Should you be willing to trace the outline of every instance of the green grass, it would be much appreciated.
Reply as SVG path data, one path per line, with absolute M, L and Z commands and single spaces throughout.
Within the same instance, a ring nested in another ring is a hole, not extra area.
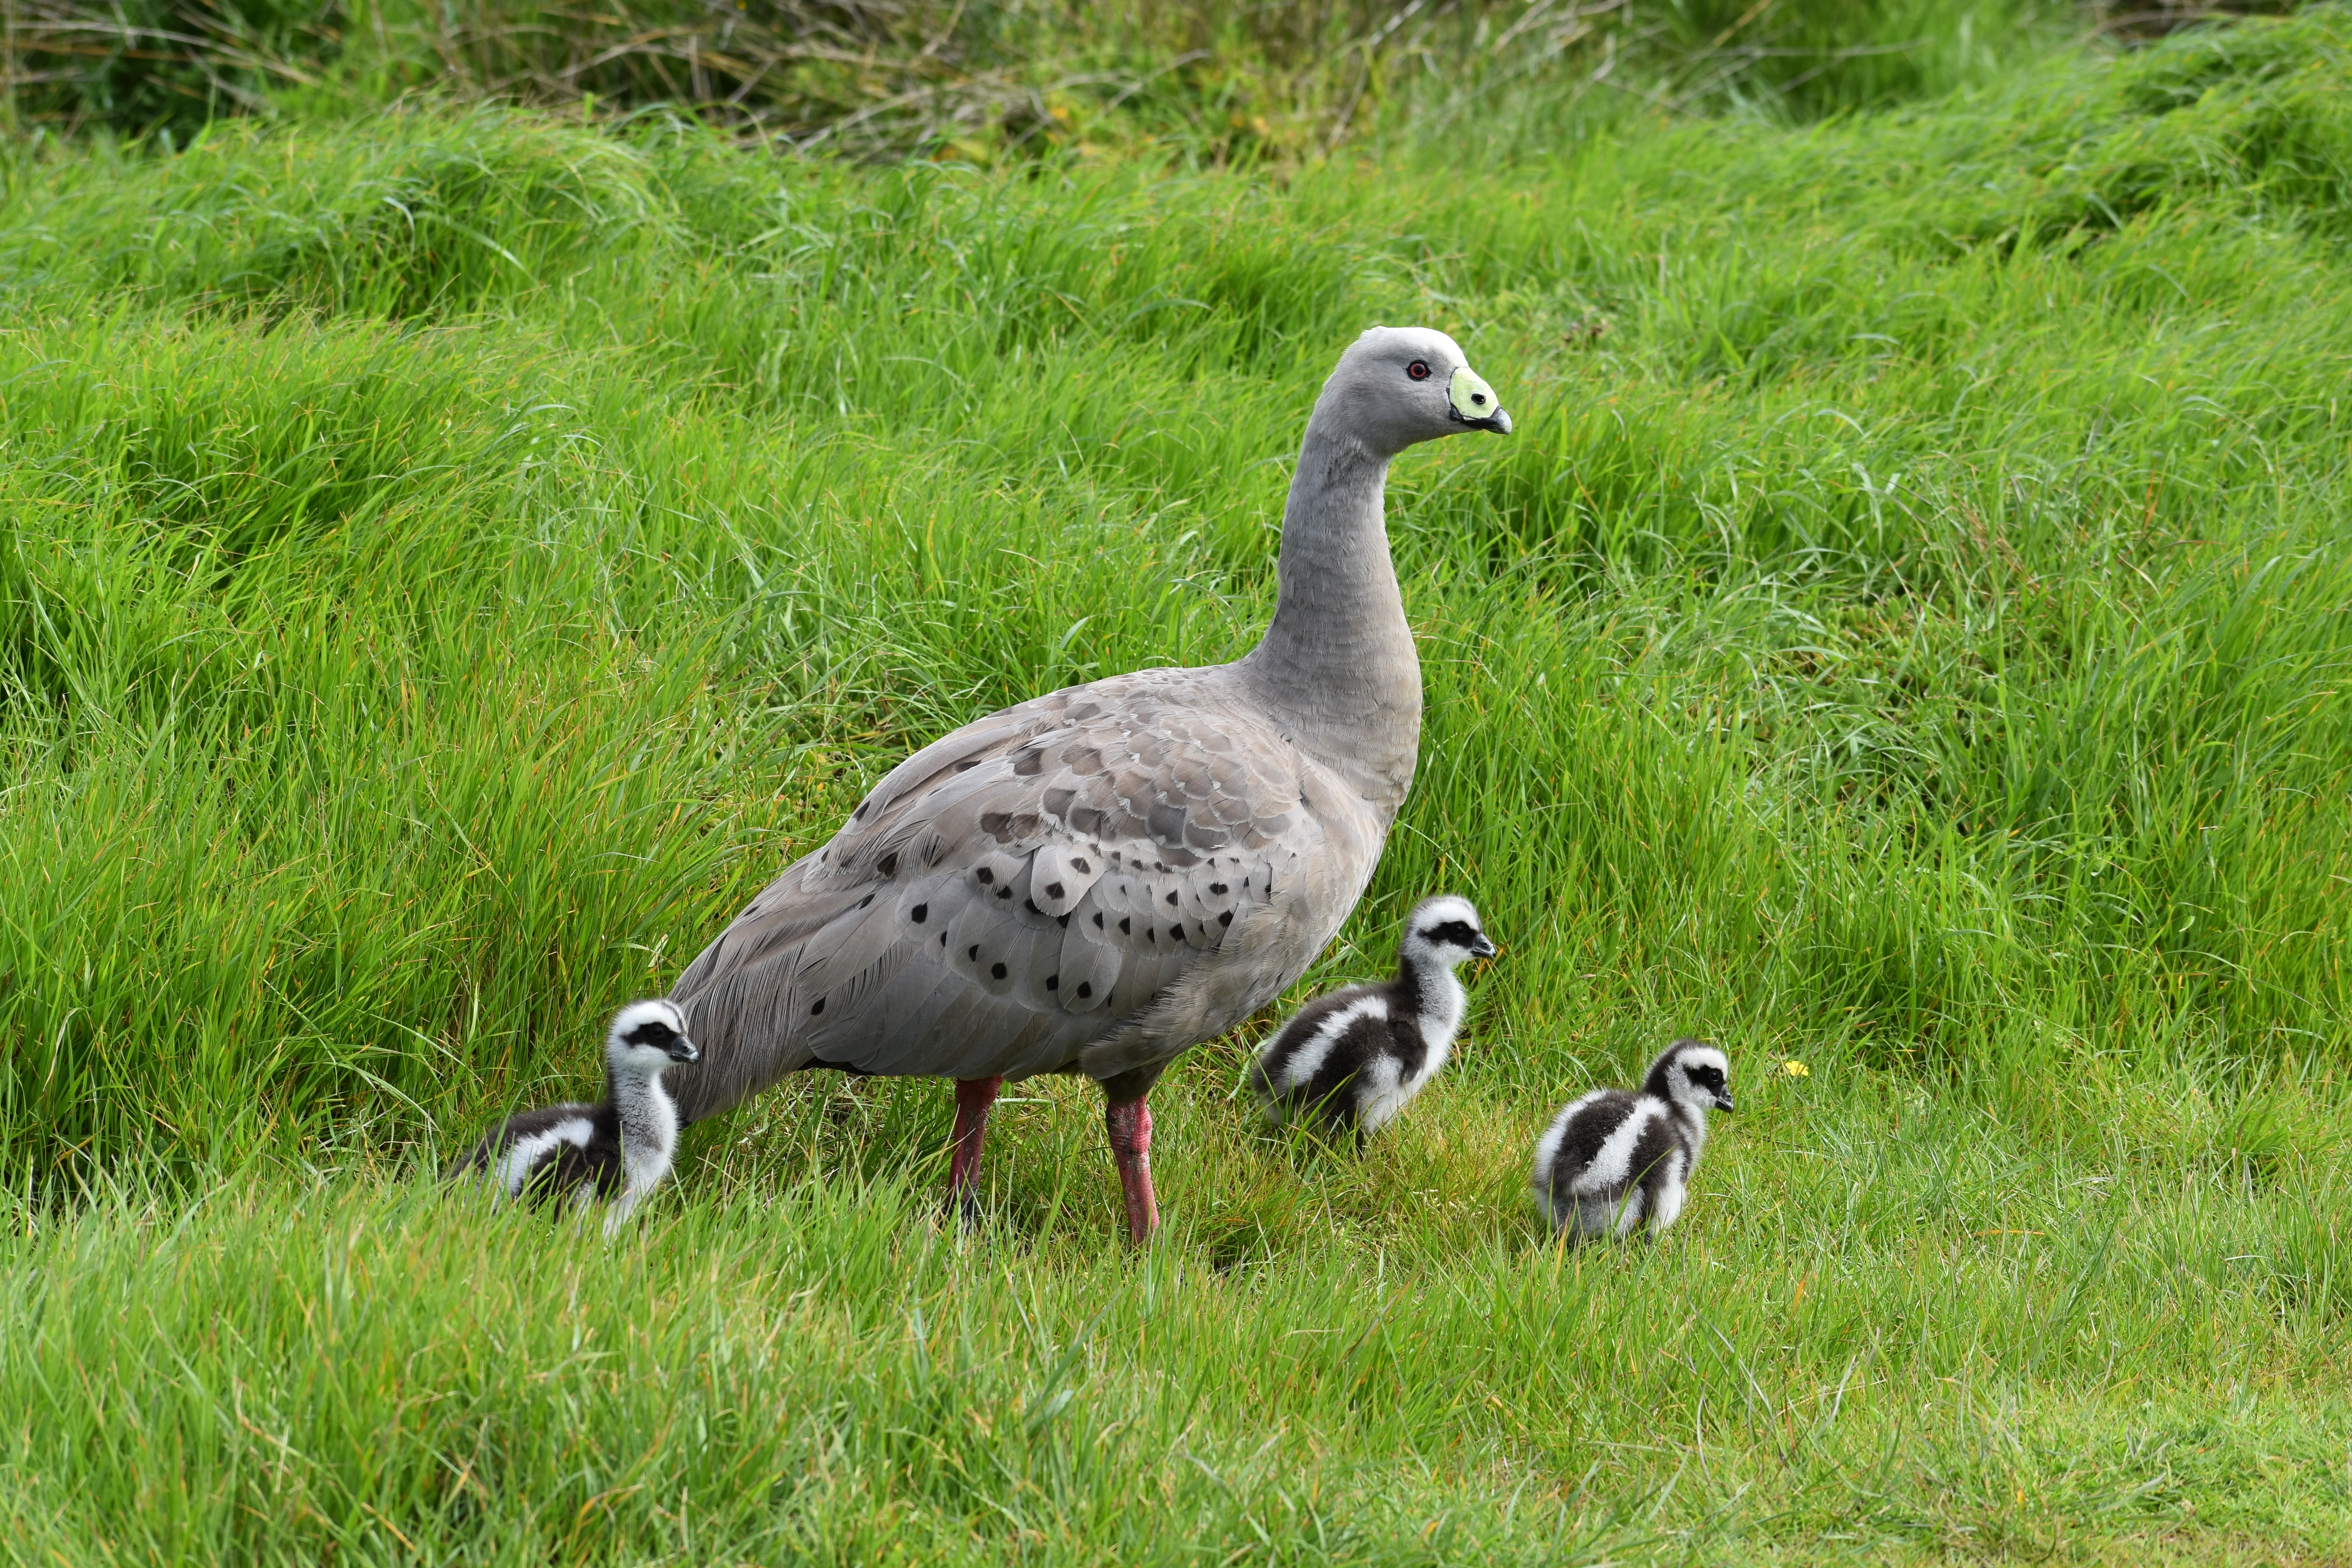
M 2108 60 L 2060 54 L 1989 91 L 1803 127 L 1624 119 L 1578 141 L 1489 136 L 1256 175 L 1054 155 L 1013 173 L 782 160 L 659 117 L 606 130 L 481 107 L 215 127 L 178 155 L 14 142 L 0 165 L 0 1166 L 15 1196 L 0 1279 L 0 1558 L 66 1562 L 2343 1562 L 2352 1552 L 2352 1068 L 2344 826 L 2352 775 L 2351 16 L 2325 7 Z M 729 915 L 911 746 L 965 717 L 1096 673 L 1234 656 L 1271 610 L 1273 532 L 1304 414 L 1339 347 L 1371 321 L 1444 326 L 1506 397 L 1520 434 L 1416 451 L 1397 466 L 1389 514 L 1432 699 L 1420 778 L 1369 898 L 1303 991 L 1387 963 L 1402 909 L 1441 886 L 1475 896 L 1498 939 L 1456 1067 L 1360 1161 L 1260 1136 L 1241 1088 L 1245 1037 L 1193 1053 L 1153 1096 L 1166 1229 L 1148 1258 L 1124 1251 L 1093 1091 L 1058 1079 L 1016 1091 L 983 1162 L 991 1222 L 961 1239 L 933 1207 L 950 1104 L 941 1084 L 797 1080 L 691 1138 L 678 1182 L 618 1246 L 438 1192 L 433 1160 L 509 1106 L 588 1088 L 601 1016 L 665 984 Z M 1679 1227 L 1657 1247 L 1562 1255 L 1544 1244 L 1522 1192 L 1528 1147 L 1559 1103 L 1694 1029 L 1728 1045 L 1739 1089 Z

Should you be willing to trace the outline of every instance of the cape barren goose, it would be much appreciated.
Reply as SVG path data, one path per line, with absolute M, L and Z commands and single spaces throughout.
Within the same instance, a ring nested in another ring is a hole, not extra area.
M 1462 897 L 1438 896 L 1418 905 L 1407 919 L 1397 977 L 1386 983 L 1349 986 L 1322 995 L 1306 1006 L 1265 1047 L 1252 1073 L 1253 1086 L 1276 1121 L 1313 1115 L 1332 1131 L 1352 1131 L 1358 1143 L 1390 1121 L 1434 1077 L 1450 1054 L 1466 1002 L 1454 970 L 1465 961 L 1496 953 L 1473 905 Z
M 1533 1177 L 1534 1194 L 1555 1229 L 1576 1240 L 1631 1234 L 1645 1222 L 1654 1235 L 1672 1226 L 1684 1206 L 1687 1183 L 1705 1148 L 1707 1109 L 1734 1110 L 1727 1058 L 1706 1040 L 1677 1039 L 1653 1063 L 1638 1092 L 1605 1089 L 1592 1091 L 1567 1106 L 1538 1142 Z
M 1004 1079 L 1074 1070 L 1099 1081 L 1131 1237 L 1140 1243 L 1157 1227 L 1145 1095 L 1175 1057 L 1235 1025 L 1290 985 L 1335 934 L 1364 889 L 1415 769 L 1422 702 L 1419 666 L 1389 552 L 1381 503 L 1389 462 L 1411 445 L 1472 429 L 1509 434 L 1510 419 L 1450 337 L 1432 330 L 1372 328 L 1343 353 L 1310 417 L 1284 515 L 1276 615 L 1257 647 L 1228 666 L 1141 670 L 1045 695 L 974 721 L 922 749 L 887 775 L 827 845 L 787 868 L 684 972 L 673 991 L 705 1058 L 674 1080 L 687 1119 L 709 1117 L 800 1068 L 958 1079 L 950 1193 L 968 1203 L 989 1109 Z
M 633 1003 L 616 1015 L 606 1040 L 607 1093 L 597 1104 L 566 1104 L 519 1113 L 503 1123 L 446 1173 L 453 1180 L 473 1173 L 486 1173 L 503 1198 L 552 1199 L 568 1195 L 577 1205 L 611 1200 L 604 1233 L 613 1237 L 635 1207 L 670 1172 L 680 1125 L 676 1110 L 661 1081 L 666 1069 L 698 1060 L 697 1047 L 686 1034 L 684 1018 L 671 1003 L 657 999 Z

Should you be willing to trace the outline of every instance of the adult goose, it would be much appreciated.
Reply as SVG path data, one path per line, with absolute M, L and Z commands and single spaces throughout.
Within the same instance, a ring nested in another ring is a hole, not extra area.
M 673 992 L 702 1058 L 667 1080 L 686 1120 L 708 1118 L 799 1069 L 958 1079 L 950 1194 L 968 1205 L 989 1109 L 1004 1079 L 1075 1070 L 1099 1082 L 1131 1238 L 1140 1244 L 1157 1228 L 1145 1095 L 1176 1056 L 1224 1032 L 1289 987 L 1338 931 L 1364 889 L 1415 770 L 1422 705 L 1420 668 L 1390 554 L 1381 503 L 1389 462 L 1411 445 L 1473 429 L 1508 435 L 1512 423 L 1451 338 L 1433 330 L 1372 328 L 1346 350 L 1310 417 L 1284 514 L 1276 614 L 1256 648 L 1226 666 L 1139 670 L 1045 695 L 978 720 L 923 748 L 884 777 L 828 845 L 790 865 L 682 973 Z

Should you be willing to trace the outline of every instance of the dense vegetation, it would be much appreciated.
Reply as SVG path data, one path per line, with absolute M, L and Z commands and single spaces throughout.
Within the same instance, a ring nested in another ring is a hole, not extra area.
M 492 94 L 594 114 L 667 105 L 786 144 L 875 153 L 920 147 L 981 160 L 1152 142 L 1209 163 L 1290 157 L 1409 128 L 1423 137 L 1475 128 L 1502 102 L 1531 102 L 1552 115 L 1621 98 L 1674 110 L 1738 104 L 1803 115 L 1877 105 L 1984 79 L 2076 32 L 2143 33 L 2210 13 L 2192 0 L 2159 0 L 2121 8 L 2054 0 L 18 0 L 0 37 L 0 76 L 13 85 L 9 112 L 38 128 L 145 133 L 173 144 L 222 113 L 318 115 L 373 107 L 403 91 Z
M 286 95 L 172 145 L 19 136 L 0 155 L 0 1162 L 17 1197 L 0 1271 L 0 1554 L 11 1560 L 1377 1562 L 2336 1561 L 2352 1546 L 2347 906 L 2352 654 L 2352 15 L 2324 7 L 2108 55 L 2034 38 L 2014 10 L 1941 6 L 2013 54 L 1854 97 L 1699 120 L 1537 68 L 1448 119 L 1441 85 L 1352 134 L 1248 152 L 1170 119 L 982 166 L 796 158 L 686 118 Z M 1098 672 L 1234 655 L 1271 609 L 1274 531 L 1302 419 L 1339 345 L 1375 320 L 1446 327 L 1512 406 L 1519 435 L 1417 451 L 1397 466 L 1389 515 L 1432 698 L 1421 777 L 1370 896 L 1308 987 L 1386 963 L 1403 907 L 1439 886 L 1475 895 L 1498 938 L 1457 1067 L 1361 1161 L 1258 1135 L 1242 1089 L 1243 1039 L 1196 1051 L 1153 1097 L 1168 1230 L 1146 1258 L 1123 1253 L 1092 1091 L 1056 1080 L 1017 1089 L 990 1143 L 988 1227 L 962 1239 L 932 1207 L 950 1100 L 938 1083 L 798 1080 L 692 1139 L 679 1183 L 619 1247 L 436 1192 L 434 1157 L 508 1104 L 586 1089 L 601 1016 L 653 991 L 907 748 L 978 711 Z M 1521 1194 L 1527 1149 L 1552 1108 L 1689 1029 L 1727 1042 L 1741 1088 L 1678 1230 L 1658 1247 L 1566 1256 L 1544 1245 Z

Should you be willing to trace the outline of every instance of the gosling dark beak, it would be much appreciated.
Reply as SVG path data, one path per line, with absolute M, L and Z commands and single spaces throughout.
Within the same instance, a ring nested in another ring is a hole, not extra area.
M 1733 1097 L 1730 1091 L 1727 1089 L 1717 1093 L 1717 1103 L 1719 1109 L 1728 1113 L 1734 1111 L 1735 1108 Z
M 1474 956 L 1484 958 L 1495 956 L 1499 950 L 1483 932 L 1475 937 L 1471 951 Z
M 691 1040 L 683 1036 L 676 1037 L 667 1050 L 672 1061 L 682 1064 L 692 1064 L 698 1061 L 700 1053 Z

